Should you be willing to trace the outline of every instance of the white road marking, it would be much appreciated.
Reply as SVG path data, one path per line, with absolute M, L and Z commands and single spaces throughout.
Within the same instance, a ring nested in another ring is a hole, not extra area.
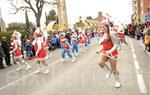
M 140 71 L 140 68 L 139 63 L 137 59 L 137 57 L 135 53 L 135 52 L 132 41 L 130 38 L 130 42 L 132 50 L 132 54 L 134 59 L 134 63 L 136 71 L 137 78 L 139 87 L 140 93 L 146 94 L 147 92 L 145 84 L 143 77 L 144 76 L 137 71 Z
M 139 64 L 137 60 L 135 60 L 134 63 L 136 69 L 139 70 L 140 68 Z
M 135 53 L 132 53 L 134 60 L 138 58 L 137 57 Z
M 2 87 L 0 87 L 0 90 L 2 90 L 8 87 L 13 85 L 18 82 L 34 74 L 35 74 L 35 70 L 34 72 L 28 74 L 10 83 Z M 56 63 L 60 61 L 60 59 L 57 60 L 48 65 L 48 67 L 49 67 Z
M 135 52 L 135 50 L 136 49 L 132 48 L 132 52 Z
M 144 81 L 142 74 L 137 74 L 137 77 L 140 90 L 141 93 L 147 93 L 147 92 Z

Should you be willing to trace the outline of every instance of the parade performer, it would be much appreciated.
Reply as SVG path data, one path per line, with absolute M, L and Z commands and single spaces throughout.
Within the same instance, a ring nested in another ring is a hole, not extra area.
M 34 47 L 35 52 L 36 54 L 35 55 L 36 61 L 38 64 L 39 65 L 37 70 L 36 73 L 38 73 L 42 72 L 42 66 L 40 65 L 43 65 L 44 69 L 43 73 L 47 74 L 49 72 L 48 67 L 48 65 L 46 61 L 47 57 L 46 52 L 44 48 L 44 43 L 42 39 L 42 36 L 43 34 L 39 28 L 37 28 L 34 33 L 33 35 L 34 39 L 33 43 L 32 43 Z
M 99 27 L 98 32 L 98 40 L 99 42 L 102 37 L 103 33 Z
M 87 37 L 87 45 L 90 45 L 91 41 L 90 43 L 91 36 L 90 35 L 90 30 L 87 30 L 85 33 L 85 34 Z
M 84 40 L 84 52 L 86 52 L 88 44 L 88 38 L 86 34 L 83 34 Z
M 117 48 L 118 42 L 115 38 L 115 36 L 110 34 L 110 32 L 108 22 L 102 21 L 101 24 L 101 28 L 104 33 L 100 43 L 102 47 L 101 50 L 101 54 L 100 59 L 99 66 L 104 69 L 107 73 L 105 77 L 106 79 L 110 77 L 111 73 L 115 74 L 114 75 L 115 81 L 115 87 L 118 88 L 122 85 L 121 84 L 119 76 L 119 72 L 117 70 L 117 59 L 118 53 Z M 111 67 L 111 69 L 108 67 L 110 66 L 108 66 L 104 63 L 109 59 Z
M 71 38 L 72 50 L 73 56 L 78 56 L 79 55 L 78 50 L 78 36 L 76 32 L 73 32 L 72 36 L 71 34 Z
M 75 58 L 71 52 L 72 50 L 71 51 L 72 48 L 68 41 L 65 37 L 65 33 L 61 33 L 60 38 L 61 48 L 62 46 L 62 51 L 61 55 L 62 59 L 61 62 L 65 62 L 65 56 L 66 52 L 67 54 L 71 59 L 72 57 L 72 62 L 76 61 L 75 60 Z
M 81 47 L 83 52 L 86 52 L 86 46 L 85 48 L 86 44 L 85 46 L 86 39 L 85 38 L 84 32 L 81 28 L 79 31 L 78 40 L 79 38 L 80 47 Z
M 118 26 L 117 33 L 120 39 L 120 43 L 121 45 L 126 44 L 128 43 L 125 41 L 125 37 L 124 30 L 122 26 Z
M 44 47 L 44 48 L 46 51 L 47 52 L 49 47 L 48 44 L 48 35 L 47 31 L 43 30 L 40 30 L 43 32 L 43 36 L 42 36 L 44 44 L 43 43 Z
M 29 70 L 31 68 L 31 64 L 30 66 L 22 57 L 23 57 L 21 50 L 21 34 L 19 32 L 15 31 L 14 31 L 11 37 L 11 38 L 13 42 L 11 44 L 12 51 L 10 51 L 11 55 L 13 52 L 14 57 L 13 55 L 15 63 L 17 63 L 18 67 L 16 70 L 17 70 L 17 71 L 22 69 L 23 68 L 21 63 L 24 63 L 26 65 L 26 69 L 24 70 Z

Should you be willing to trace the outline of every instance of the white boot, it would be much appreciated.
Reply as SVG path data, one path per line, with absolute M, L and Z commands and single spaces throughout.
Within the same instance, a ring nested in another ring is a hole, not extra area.
M 116 74 L 114 74 L 115 82 L 114 86 L 116 87 L 114 88 L 120 88 L 121 86 L 121 84 L 119 76 L 119 72 Z
M 106 73 L 105 75 L 105 79 L 106 79 L 110 78 L 111 74 L 111 71 L 109 67 L 105 64 L 105 66 L 103 68 Z
M 41 65 L 42 64 L 37 64 L 39 65 L 37 71 L 36 69 L 35 74 L 41 73 L 42 70 Z
M 65 62 L 65 59 L 63 57 L 60 62 L 63 63 L 61 62 Z
M 75 60 L 75 57 L 72 57 L 72 62 L 75 62 L 76 58 Z
M 77 53 L 76 53 L 75 57 L 76 55 L 76 57 L 80 55 Z
M 22 66 L 17 66 L 19 67 L 15 70 L 18 71 L 22 69 Z
M 87 47 L 85 47 L 85 50 L 87 50 Z
M 44 72 L 44 74 L 48 74 L 49 72 L 49 70 L 47 66 L 45 67 L 44 68 L 43 74 Z
M 21 70 L 22 68 L 21 64 L 18 62 L 17 61 L 18 66 L 16 70 L 17 71 Z
M 85 54 L 86 50 L 86 49 L 84 49 L 83 51 Z
M 25 68 L 26 71 L 30 69 L 31 69 L 31 65 L 27 64 L 26 65 L 26 70 Z

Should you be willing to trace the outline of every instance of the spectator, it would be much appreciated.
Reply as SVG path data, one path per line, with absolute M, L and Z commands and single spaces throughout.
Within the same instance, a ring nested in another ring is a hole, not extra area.
M 10 50 L 10 46 L 9 42 L 8 42 L 6 37 L 2 37 L 2 43 L 1 43 L 5 54 L 6 56 L 5 57 L 5 61 L 7 65 L 7 66 L 11 66 L 11 65 L 10 62 L 11 64 L 10 59 L 10 52 L 9 54 Z
M 141 31 L 140 27 L 137 27 L 136 30 L 136 34 L 137 40 L 140 40 L 141 35 Z
M 27 40 L 25 46 L 26 53 L 26 57 L 29 59 L 33 57 L 34 55 L 33 56 L 33 52 L 32 49 L 33 51 L 33 46 L 31 42 L 29 41 L 31 40 Z
M 71 44 L 71 37 L 69 36 L 71 36 L 69 32 L 67 32 L 65 36 L 68 40 L 69 44 Z
M 131 38 L 131 36 L 132 28 L 130 23 L 128 26 L 128 33 Z
M 54 35 L 51 40 L 51 43 L 55 50 L 57 47 L 57 39 Z
M 5 57 L 6 56 L 3 49 L 1 42 L 0 43 L 0 69 L 4 69 L 5 67 L 3 65 L 3 57 Z
M 135 34 L 136 26 L 134 23 L 132 26 L 132 33 L 131 31 L 132 38 L 135 38 Z
M 150 36 L 148 34 L 148 29 L 145 29 L 144 34 L 144 41 L 145 47 L 145 51 L 149 51 L 149 50 L 148 47 L 149 49 L 150 40 Z

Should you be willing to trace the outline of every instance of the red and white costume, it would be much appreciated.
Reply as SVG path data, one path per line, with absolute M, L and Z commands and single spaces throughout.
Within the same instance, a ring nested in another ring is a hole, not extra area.
M 47 31 L 44 31 L 43 29 L 43 38 L 42 36 L 43 40 L 44 44 L 43 42 L 44 48 L 48 49 L 49 48 L 48 43 L 48 35 Z
M 46 74 L 50 71 L 48 69 L 48 65 L 46 61 L 46 60 L 48 57 L 46 53 L 46 50 L 44 48 L 43 36 L 42 38 L 43 34 L 43 31 L 42 34 L 40 29 L 39 27 L 36 31 L 35 29 L 34 35 L 35 39 L 32 44 L 33 44 L 35 53 L 37 54 L 35 54 L 36 60 L 36 61 L 39 65 L 38 70 L 34 73 L 39 73 L 43 70 L 41 70 L 41 66 L 40 63 L 43 63 L 43 65 L 45 68 L 44 73 Z
M 42 41 L 43 41 L 44 48 L 48 48 L 48 35 L 47 31 L 44 30 L 40 28 L 38 28 L 34 31 L 40 34 L 41 36 Z
M 84 44 L 85 43 L 85 39 L 83 33 L 80 31 L 78 36 L 80 44 Z
M 46 52 L 44 48 L 44 46 L 41 38 L 38 38 L 34 40 L 33 43 L 34 49 L 36 53 L 38 52 L 39 53 L 35 55 L 37 56 L 34 56 L 40 61 L 45 60 L 46 56 L 47 58 Z
M 70 48 L 69 44 L 66 38 L 61 38 L 60 40 L 62 45 L 62 49 L 63 48 L 67 50 L 71 49 Z
M 104 34 L 102 40 L 101 38 L 101 43 L 102 47 L 101 50 L 101 54 L 109 57 L 112 58 L 116 59 L 118 55 L 118 52 L 116 47 L 114 47 L 113 43 L 110 39 L 110 41 L 108 41 L 108 37 L 107 34 Z M 109 54 L 106 52 L 111 51 Z M 111 37 L 114 37 L 112 34 Z M 111 49 L 114 48 L 113 50 Z
M 21 39 L 20 41 L 21 37 L 21 34 L 19 32 L 15 31 L 14 32 L 12 36 L 13 38 L 13 42 L 11 43 L 12 47 L 13 50 L 9 52 L 12 53 L 13 53 L 14 57 L 15 60 L 18 65 L 18 68 L 15 70 L 19 70 L 22 69 L 21 63 L 22 63 L 26 64 L 26 69 L 24 70 L 28 70 L 32 67 L 23 59 L 22 58 L 21 45 Z
M 12 47 L 12 51 L 10 52 L 14 53 L 14 58 L 18 58 L 22 57 L 21 46 L 19 44 L 18 40 L 15 40 L 11 43 Z
M 120 39 L 125 39 L 125 37 L 123 29 L 120 27 L 117 29 L 117 33 Z
M 77 41 L 78 37 L 76 33 L 75 33 L 73 34 L 72 34 L 71 38 L 72 44 L 76 44 L 77 46 L 78 42 L 78 39 Z
M 21 34 L 19 32 L 15 31 L 14 32 L 12 35 L 13 38 L 14 36 L 15 40 L 13 40 L 13 42 L 11 44 L 12 48 L 11 46 L 12 50 L 10 53 L 14 53 L 14 58 L 21 58 L 22 57 L 21 46 L 21 39 L 20 41 L 21 37 Z

